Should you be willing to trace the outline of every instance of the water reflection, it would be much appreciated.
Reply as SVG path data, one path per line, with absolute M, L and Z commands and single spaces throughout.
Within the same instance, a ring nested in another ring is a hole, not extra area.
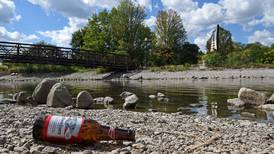
M 269 96 L 274 90 L 274 84 L 273 80 L 258 80 L 246 79 L 244 80 L 210 80 L 198 81 L 190 80 L 156 80 L 134 81 L 117 81 L 113 82 L 109 81 L 73 82 L 65 82 L 74 97 L 82 90 L 87 90 L 94 97 L 103 97 L 108 96 L 113 97 L 115 101 L 113 105 L 98 105 L 97 108 L 122 108 L 123 102 L 119 94 L 124 91 L 129 91 L 135 93 L 139 98 L 138 104 L 135 111 L 146 112 L 149 110 L 155 110 L 168 113 L 180 111 L 189 114 L 195 113 L 201 115 L 212 115 L 218 117 L 229 117 L 238 119 L 241 118 L 247 118 L 240 115 L 241 112 L 248 112 L 253 113 L 256 115 L 254 119 L 262 121 L 273 121 L 273 112 L 266 112 L 250 108 L 232 108 L 227 106 L 226 99 L 237 97 L 238 91 L 241 87 L 246 87 L 254 89 L 258 91 L 266 92 Z M 37 83 L 10 83 L 6 82 L 4 83 L 0 83 L 0 99 L 11 97 L 10 94 L 21 91 L 27 91 L 31 94 Z M 158 92 L 164 93 L 167 97 L 159 99 L 152 99 L 147 96 L 152 95 L 156 95 Z

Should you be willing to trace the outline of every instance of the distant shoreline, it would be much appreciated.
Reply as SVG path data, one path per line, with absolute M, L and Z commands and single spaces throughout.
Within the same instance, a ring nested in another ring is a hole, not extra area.
M 78 81 L 101 80 L 167 80 L 171 79 L 180 80 L 209 80 L 232 79 L 274 79 L 274 69 L 266 68 L 257 68 L 255 69 L 234 69 L 212 70 L 190 70 L 174 72 L 170 72 L 164 71 L 154 72 L 147 70 L 137 70 L 126 72 L 111 72 L 99 74 L 95 72 L 72 73 L 68 74 L 62 73 L 50 73 L 28 74 L 18 74 L 14 73 L 10 74 L 0 73 L 0 81 L 25 82 L 33 82 L 42 80 L 44 78 L 53 78 L 57 80 L 64 81 Z

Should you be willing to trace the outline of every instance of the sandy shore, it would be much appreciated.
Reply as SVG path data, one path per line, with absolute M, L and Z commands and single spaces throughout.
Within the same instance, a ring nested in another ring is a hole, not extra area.
M 265 79 L 263 78 L 270 79 L 274 79 L 274 69 L 227 69 L 223 70 L 191 70 L 179 72 L 153 72 L 146 70 L 141 71 L 119 72 L 110 72 L 102 74 L 96 74 L 96 72 L 74 73 L 70 74 L 54 73 L 30 74 L 20 74 L 0 75 L 0 81 L 39 81 L 47 77 L 54 78 L 58 80 L 65 81 L 78 81 L 101 80 L 118 80 L 122 79 L 133 80 L 152 80 L 175 79 L 179 79 L 202 80 L 209 79 L 207 80 L 226 79 L 250 79 L 254 78 Z
M 142 113 L 119 110 L 84 110 L 56 108 L 48 108 L 44 106 L 33 107 L 29 106 L 9 105 L 0 105 L 0 153 L 34 153 L 38 152 L 47 153 L 67 153 L 71 152 L 90 153 L 155 153 L 245 153 L 273 153 L 274 135 L 274 128 L 272 124 L 260 123 L 243 120 L 220 119 L 211 116 L 203 117 L 199 116 L 183 115 L 179 113 L 168 114 L 162 113 Z M 105 141 L 88 146 L 70 145 L 62 145 L 43 142 L 38 142 L 32 139 L 32 122 L 33 118 L 42 112 L 57 115 L 88 115 L 102 124 L 125 128 L 129 127 L 136 130 L 136 142 L 126 142 L 119 144 L 115 142 Z

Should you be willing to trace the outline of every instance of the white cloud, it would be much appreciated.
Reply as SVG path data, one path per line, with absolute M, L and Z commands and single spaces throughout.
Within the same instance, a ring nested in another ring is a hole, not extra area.
M 36 43 L 38 39 L 40 38 L 35 35 L 33 33 L 32 35 L 28 35 L 21 33 L 15 31 L 13 32 L 8 31 L 5 27 L 0 26 L 0 40 L 6 41 L 23 42 L 31 43 L 35 41 Z
M 87 20 L 91 14 L 95 12 L 99 9 L 110 9 L 113 7 L 118 5 L 119 0 L 27 0 L 31 3 L 35 5 L 38 5 L 44 9 L 47 13 L 56 12 L 60 13 L 66 17 L 67 17 L 69 21 L 67 26 L 64 26 L 62 29 L 45 31 L 39 31 L 38 33 L 43 36 L 47 37 L 51 39 L 51 43 L 54 44 L 61 46 L 69 46 L 71 39 L 73 33 L 84 26 L 87 22 Z M 152 1 L 153 0 L 136 0 L 134 1 L 146 7 L 150 7 L 151 9 Z M 152 25 L 154 21 L 148 20 L 147 23 Z
M 66 25 L 63 29 L 58 30 L 46 31 L 39 31 L 38 33 L 42 35 L 51 39 L 51 43 L 60 46 L 69 46 L 71 39 L 73 33 L 84 26 L 87 22 L 87 20 L 85 19 L 73 18 L 69 18 L 69 22 L 67 27 Z
M 146 24 L 148 27 L 152 27 L 156 25 L 156 20 L 158 19 L 154 16 L 149 17 L 151 18 L 145 19 L 144 24 L 145 22 L 145 26 Z
M 206 32 L 213 29 L 217 24 L 240 24 L 244 30 L 251 30 L 255 25 L 262 24 L 270 27 L 274 25 L 274 13 L 273 8 L 274 4 L 274 0 L 237 0 L 220 0 L 216 3 L 203 3 L 199 6 L 197 1 L 191 0 L 161 0 L 162 3 L 165 9 L 173 9 L 177 11 L 182 17 L 185 28 L 188 33 L 188 37 L 198 44 L 201 49 L 205 49 L 206 42 L 208 37 Z
M 212 34 L 212 31 L 214 30 L 212 30 L 207 33 L 202 33 L 198 36 L 195 38 L 194 43 L 198 45 L 200 49 L 200 50 L 204 51 L 208 50 L 206 48 L 206 44 L 208 40 Z
M 245 24 L 249 21 L 255 19 L 255 17 L 262 15 L 263 9 L 263 4 L 261 0 L 240 0 L 242 1 L 236 0 L 222 0 L 218 3 L 222 5 L 226 13 L 226 22 L 232 23 L 236 23 Z
M 205 3 L 202 7 L 188 12 L 183 12 L 182 15 L 183 20 L 185 23 L 186 29 L 188 32 L 188 34 L 194 35 L 194 36 L 202 30 L 206 29 L 211 28 L 224 20 L 224 12 L 221 6 L 217 4 L 209 3 Z
M 138 3 L 143 6 L 150 9 L 151 11 L 152 9 L 152 0 L 137 0 L 137 4 Z
M 261 30 L 263 31 L 255 31 L 253 35 L 248 37 L 248 42 L 251 43 L 259 42 L 265 45 L 270 45 L 274 43 L 274 35 L 270 32 L 266 30 Z
M 263 4 L 264 11 L 264 15 L 262 19 L 262 22 L 267 26 L 269 26 L 274 25 L 274 10 L 273 12 L 274 1 L 272 0 L 265 0 Z
M 165 8 L 172 9 L 182 12 L 186 12 L 198 9 L 198 2 L 194 2 L 193 0 L 162 0 L 162 2 Z
M 116 5 L 117 5 L 117 1 L 115 0 L 27 0 L 32 4 L 41 6 L 43 9 L 47 11 L 47 13 L 53 12 L 57 12 L 67 17 L 71 17 L 71 18 L 75 17 L 80 18 L 88 18 L 91 14 L 95 12 L 97 8 L 100 9 L 107 9 L 111 8 Z
M 15 7 L 15 5 L 13 1 L 9 0 L 0 0 L 0 22 L 5 23 L 11 23 L 11 22 L 20 20 L 21 16 L 16 14 Z

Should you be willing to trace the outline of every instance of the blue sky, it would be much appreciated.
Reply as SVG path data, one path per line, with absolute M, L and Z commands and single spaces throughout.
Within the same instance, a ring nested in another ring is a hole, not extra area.
M 135 2 L 146 7 L 147 17 L 144 23 L 153 28 L 154 27 L 158 11 L 164 9 L 174 9 L 181 15 L 185 28 L 188 33 L 188 41 L 198 44 L 201 49 L 205 50 L 205 44 L 210 35 L 213 28 L 218 24 L 231 31 L 234 41 L 245 43 L 260 42 L 266 45 L 271 45 L 274 41 L 274 0 L 135 0 Z M 118 5 L 118 1 L 112 0 L 13 0 L 0 0 L 0 41 L 15 41 L 33 43 L 43 40 L 47 42 L 61 46 L 69 46 L 72 33 L 85 25 L 90 15 L 103 9 L 110 9 Z

